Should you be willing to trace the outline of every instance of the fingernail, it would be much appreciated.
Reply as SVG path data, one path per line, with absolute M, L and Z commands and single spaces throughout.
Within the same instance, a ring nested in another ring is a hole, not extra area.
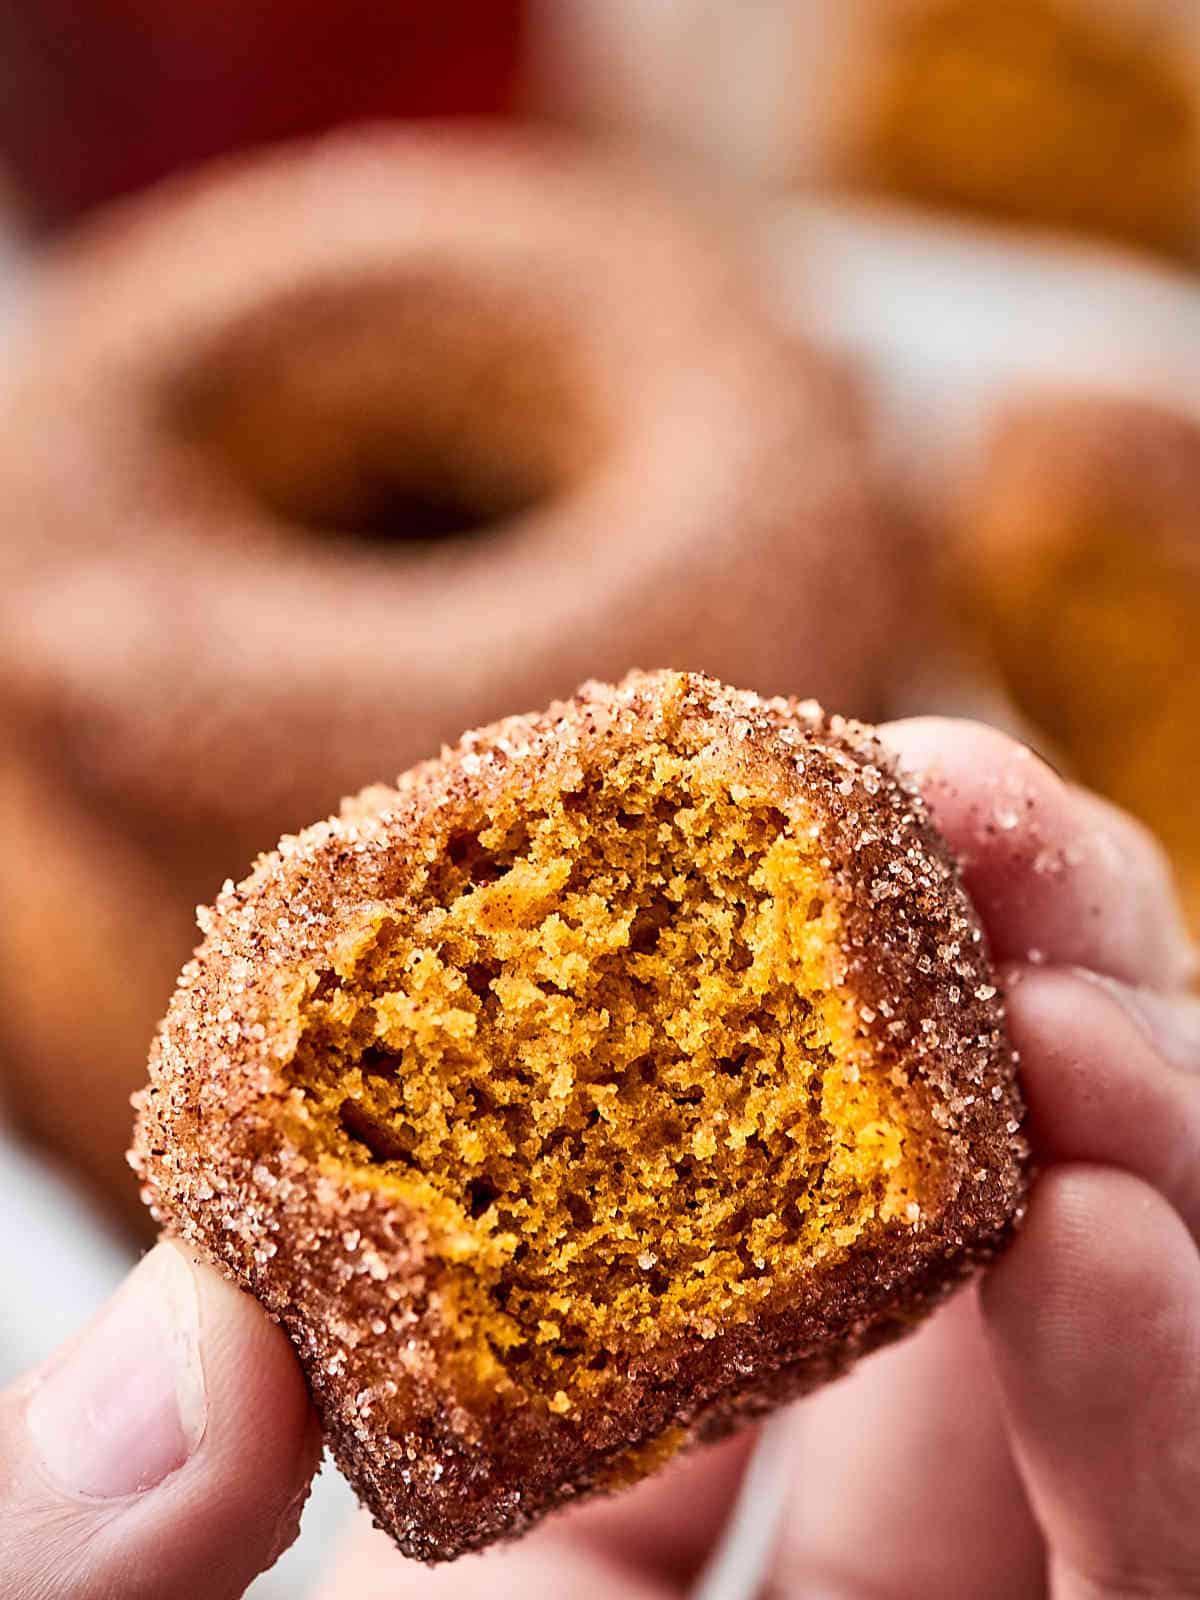
M 1200 1000 L 1189 996 L 1172 996 L 1131 986 L 1089 970 L 1080 970 L 1078 975 L 1101 988 L 1120 1004 L 1135 1026 L 1170 1063 L 1186 1070 L 1200 1072 Z
M 206 1399 L 199 1343 L 199 1311 L 194 1277 L 182 1255 L 172 1245 L 160 1244 L 143 1259 L 113 1300 L 33 1392 L 25 1412 L 28 1430 L 49 1478 L 70 1494 L 110 1500 L 151 1490 L 187 1461 L 205 1432 Z

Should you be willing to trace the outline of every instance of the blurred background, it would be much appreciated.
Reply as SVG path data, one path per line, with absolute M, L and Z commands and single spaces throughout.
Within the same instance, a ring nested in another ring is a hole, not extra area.
M 278 839 L 478 723 L 638 665 L 701 668 L 767 693 L 794 693 L 870 719 L 928 711 L 979 716 L 1022 733 L 1067 772 L 1139 814 L 1167 845 L 1200 932 L 1200 82 L 1200 9 L 1193 0 L 583 0 L 258 0 L 0 0 L 0 827 L 0 1381 L 38 1360 L 103 1298 L 151 1234 L 123 1157 L 149 1039 L 196 936 L 193 911 Z M 349 1497 L 326 1473 L 299 1547 L 253 1593 L 300 1595 L 320 1567 Z

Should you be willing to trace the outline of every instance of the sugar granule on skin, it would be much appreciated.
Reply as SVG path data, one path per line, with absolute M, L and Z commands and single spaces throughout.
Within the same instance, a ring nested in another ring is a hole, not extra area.
M 906 1328 L 1003 1243 L 1022 1205 L 1024 1152 L 1012 1058 L 978 923 L 919 798 L 902 785 L 869 730 L 790 701 L 763 702 L 696 675 L 662 672 L 584 688 L 576 700 L 466 736 L 460 745 L 282 845 L 216 904 L 205 943 L 184 974 L 153 1054 L 133 1159 L 157 1215 L 252 1290 L 293 1337 L 336 1458 L 376 1518 L 411 1556 L 437 1561 L 519 1532 L 563 1500 L 630 1482 L 678 1452 L 819 1383 Z

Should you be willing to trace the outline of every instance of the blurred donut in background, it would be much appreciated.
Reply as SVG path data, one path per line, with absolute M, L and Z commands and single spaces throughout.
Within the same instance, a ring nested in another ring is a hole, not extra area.
M 1200 723 L 1200 419 L 1116 395 L 1035 393 L 1010 403 L 997 419 L 979 474 L 966 498 L 960 526 L 964 605 L 977 618 L 994 664 L 1021 711 L 1061 749 L 1074 775 L 1142 818 L 1158 835 L 1175 861 L 1193 930 L 1200 934 L 1200 811 L 1194 743 Z
M 747 8 L 700 0 L 664 7 L 651 0 L 615 0 L 604 8 L 584 8 L 570 0 L 542 0 L 551 24 L 537 40 L 544 96 L 571 117 L 700 153 L 739 176 L 778 187 L 797 185 L 1093 237 L 1194 263 L 1200 256 L 1200 8 L 1191 0 L 766 0 Z
M 1194 262 L 1200 250 L 1200 11 L 1188 0 L 941 0 L 860 0 L 865 12 L 862 59 L 848 72 L 839 177 L 857 187 L 913 203 L 1089 235 Z
M 921 561 L 877 492 L 856 399 L 846 378 L 775 322 L 723 219 L 678 204 L 637 172 L 564 143 L 436 131 L 345 136 L 228 166 L 108 214 L 44 262 L 27 337 L 11 352 L 0 404 L 0 477 L 6 485 L 8 535 L 0 561 L 0 690 L 15 736 L 0 786 L 4 830 L 0 971 L 9 1090 L 18 1117 L 136 1214 L 122 1153 L 149 1036 L 193 937 L 192 910 L 256 852 L 372 779 L 387 778 L 465 728 L 647 661 L 685 663 L 770 693 L 800 691 L 866 717 L 883 714 L 920 612 Z

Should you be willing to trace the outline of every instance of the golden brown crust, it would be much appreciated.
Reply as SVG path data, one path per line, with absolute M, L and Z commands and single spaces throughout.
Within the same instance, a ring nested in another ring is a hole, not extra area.
M 516 1533 L 565 1498 L 608 1485 L 671 1429 L 680 1443 L 713 1435 L 838 1373 L 864 1352 L 900 1333 L 1003 1242 L 1019 1210 L 1024 1186 L 1020 1107 L 999 997 L 979 925 L 922 803 L 899 779 L 867 728 L 790 701 L 765 702 L 693 674 L 634 675 L 616 689 L 589 683 L 576 699 L 472 734 L 389 789 L 376 789 L 268 855 L 204 917 L 205 941 L 184 974 L 153 1051 L 132 1159 L 158 1218 L 223 1265 L 277 1317 L 297 1345 L 337 1460 L 375 1516 L 408 1554 L 435 1561 Z M 843 931 L 834 969 L 878 1069 L 928 1092 L 945 1150 L 936 1203 L 918 1225 L 893 1229 L 871 1250 L 812 1273 L 806 1292 L 706 1338 L 684 1333 L 647 1350 L 585 1406 L 565 1414 L 506 1395 L 457 1392 L 443 1367 L 438 1320 L 429 1313 L 424 1221 L 374 1189 L 331 1174 L 290 1144 L 281 1120 L 297 972 L 322 961 L 354 907 L 391 898 L 442 856 L 449 838 L 515 795 L 563 792 L 631 744 L 671 738 L 786 811 L 800 806 L 818 832 L 822 865 L 840 905 Z

